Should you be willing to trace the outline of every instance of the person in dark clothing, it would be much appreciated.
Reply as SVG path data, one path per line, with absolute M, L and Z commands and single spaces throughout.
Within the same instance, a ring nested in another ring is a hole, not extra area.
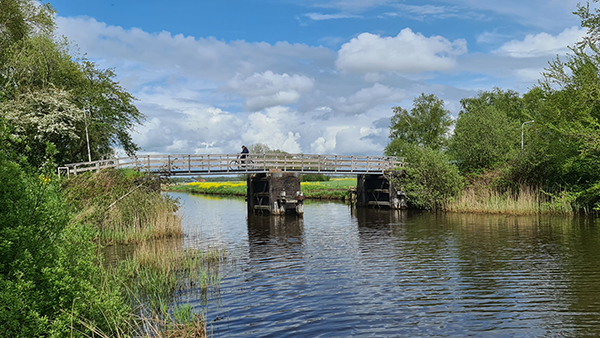
M 244 160 L 249 152 L 248 148 L 244 145 L 242 145 L 242 151 L 240 156 L 241 160 L 241 164 L 244 164 L 245 162 L 245 160 Z

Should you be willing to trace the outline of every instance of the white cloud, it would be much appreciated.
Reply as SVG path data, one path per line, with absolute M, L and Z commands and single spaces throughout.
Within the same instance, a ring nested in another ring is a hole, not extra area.
M 389 4 L 394 2 L 394 0 L 329 0 L 325 1 L 321 0 L 301 0 L 303 5 L 311 5 L 315 7 L 329 8 L 333 8 L 338 9 L 345 12 L 353 12 L 362 11 L 367 9 Z
M 567 28 L 555 37 L 547 33 L 541 33 L 533 35 L 528 35 L 521 41 L 517 40 L 513 40 L 505 44 L 496 51 L 499 53 L 519 58 L 544 56 L 548 55 L 565 54 L 568 50 L 567 46 L 571 45 L 580 40 L 585 35 L 586 30 L 573 26 L 575 27 Z
M 334 58 L 333 52 L 325 47 L 312 47 L 305 44 L 293 44 L 285 42 L 274 43 L 236 41 L 226 42 L 212 37 L 196 38 L 179 34 L 174 36 L 168 32 L 153 34 L 134 28 L 127 30 L 120 27 L 110 26 L 89 18 L 69 18 L 57 17 L 58 34 L 63 34 L 75 42 L 89 57 L 111 67 L 118 66 L 121 73 L 130 70 L 132 74 L 148 76 L 141 81 L 153 80 L 175 74 L 187 77 L 197 77 L 207 81 L 226 81 L 239 74 L 246 76 L 268 70 L 280 73 L 294 73 L 302 69 L 308 69 L 307 64 L 316 65 L 332 62 Z
M 466 40 L 458 39 L 452 42 L 440 36 L 433 36 L 428 38 L 419 33 L 415 33 L 409 28 L 405 28 L 395 37 L 383 37 L 369 33 L 363 33 L 342 46 L 338 53 L 336 64 L 337 68 L 349 72 L 366 73 L 391 71 L 405 73 L 410 73 L 447 70 L 452 69 L 456 64 L 455 58 L 467 52 Z
M 544 70 L 543 68 L 523 68 L 525 69 L 520 69 L 515 72 L 518 77 L 525 81 L 528 81 L 534 83 L 542 77 L 541 74 Z
M 312 89 L 314 84 L 314 80 L 305 76 L 296 74 L 292 75 L 285 74 L 276 74 L 271 71 L 267 71 L 263 73 L 256 73 L 244 79 L 237 76 L 228 82 L 228 87 L 233 90 L 237 91 L 241 96 L 246 97 L 245 108 L 251 111 L 258 111 L 270 107 L 281 105 L 285 105 L 297 102 L 301 94 Z
M 257 143 L 262 143 L 268 146 L 272 149 L 277 149 L 292 153 L 302 153 L 301 147 L 298 142 L 301 137 L 300 133 L 291 130 L 293 126 L 297 123 L 295 111 L 294 113 L 290 108 L 277 106 L 277 107 L 266 108 L 264 112 L 257 112 L 248 116 L 248 128 L 245 133 L 241 135 L 242 139 L 248 144 Z
M 359 18 L 359 16 L 351 14 L 343 13 L 330 14 L 312 13 L 308 13 L 304 15 L 314 21 L 319 21 L 337 19 Z
M 401 89 L 393 88 L 377 83 L 376 82 L 373 86 L 361 89 L 349 97 L 339 97 L 335 106 L 336 110 L 348 114 L 352 114 L 363 113 L 376 106 L 382 104 L 387 104 L 391 102 L 397 102 L 401 101 L 407 97 L 407 95 L 405 91 Z
M 331 40 L 338 52 L 327 48 L 284 42 L 273 43 L 220 40 L 212 37 L 187 37 L 166 32 L 154 34 L 138 29 L 125 29 L 104 24 L 88 18 L 59 18 L 59 32 L 74 40 L 89 57 L 103 68 L 115 67 L 119 82 L 139 99 L 137 106 L 149 119 L 133 136 L 134 140 L 147 152 L 162 153 L 168 152 L 217 154 L 239 152 L 240 144 L 264 143 L 273 148 L 295 153 L 360 154 L 379 155 L 388 141 L 389 121 L 394 105 L 410 106 L 411 99 L 422 92 L 435 94 L 457 113 L 459 100 L 495 86 L 510 89 L 527 89 L 535 80 L 536 71 L 547 64 L 548 58 L 517 58 L 505 53 L 467 53 L 466 41 L 461 39 L 452 41 L 440 36 L 424 36 L 407 28 L 394 37 L 364 33 L 351 40 Z M 368 8 L 392 2 L 374 0 L 362 2 L 356 1 L 327 2 L 329 8 L 356 15 L 350 9 Z M 444 15 L 442 7 L 410 7 L 414 14 Z M 453 70 L 442 75 L 435 71 Z M 325 25 L 337 24 L 332 20 Z

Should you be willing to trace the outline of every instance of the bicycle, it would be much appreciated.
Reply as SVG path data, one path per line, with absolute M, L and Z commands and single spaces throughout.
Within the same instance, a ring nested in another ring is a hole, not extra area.
M 248 158 L 239 158 L 238 156 L 238 158 L 229 162 L 228 166 L 229 170 L 247 170 L 253 168 L 253 165 L 254 161 L 253 161 Z

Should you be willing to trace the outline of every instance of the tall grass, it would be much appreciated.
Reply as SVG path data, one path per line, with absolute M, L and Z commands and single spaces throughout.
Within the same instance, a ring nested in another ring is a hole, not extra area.
M 116 204 L 108 210 L 105 218 L 101 224 L 99 233 L 99 237 L 103 243 L 137 243 L 149 240 L 183 236 L 182 219 L 178 211 L 176 202 L 158 193 L 133 193 L 125 199 Z
M 160 193 L 160 180 L 156 177 L 129 170 L 116 170 L 109 169 L 94 173 L 87 173 L 62 181 L 63 191 L 67 201 L 77 214 L 74 221 L 89 223 L 95 225 L 97 232 L 96 239 L 104 244 L 125 243 L 136 243 L 147 240 L 183 236 L 181 217 L 177 212 L 178 206 L 176 201 Z
M 206 300 L 210 286 L 218 286 L 220 282 L 218 272 L 219 264 L 225 259 L 225 252 L 214 248 L 206 250 L 183 249 L 183 240 L 176 241 L 147 241 L 136 245 L 133 255 L 122 261 L 107 267 L 106 272 L 106 288 L 117 286 L 133 310 L 128 327 L 115 328 L 111 333 L 100 332 L 96 327 L 94 332 L 99 337 L 124 336 L 133 336 L 164 337 L 206 337 L 206 325 L 202 308 L 200 312 L 182 299 L 189 293 L 198 293 L 192 298 Z M 81 322 L 94 328 L 93 323 Z
M 500 193 L 492 189 L 488 188 L 477 189 L 472 187 L 465 189 L 459 197 L 450 201 L 445 205 L 444 210 L 451 212 L 463 212 L 520 215 L 544 214 L 567 215 L 571 215 L 577 212 L 572 205 L 574 199 L 568 192 L 564 191 L 556 195 L 544 193 L 542 189 L 521 185 L 516 193 Z

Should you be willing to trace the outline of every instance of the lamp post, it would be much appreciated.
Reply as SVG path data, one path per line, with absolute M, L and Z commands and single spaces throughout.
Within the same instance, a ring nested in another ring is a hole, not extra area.
M 87 143 L 88 159 L 90 163 L 91 161 L 91 156 L 89 140 L 88 127 L 87 118 L 85 113 L 86 109 L 85 108 L 83 109 L 84 115 L 85 125 L 86 139 Z
M 524 145 L 524 139 L 523 128 L 525 124 L 529 123 L 533 123 L 535 121 L 533 120 L 529 121 L 527 121 L 522 123 L 522 134 L 521 147 L 523 151 Z

